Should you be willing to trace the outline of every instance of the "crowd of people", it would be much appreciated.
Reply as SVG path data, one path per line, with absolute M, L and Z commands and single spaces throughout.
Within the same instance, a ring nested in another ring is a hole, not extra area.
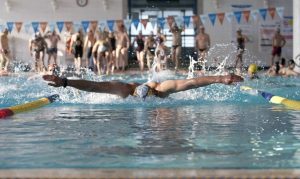
M 66 43 L 66 53 L 70 54 L 74 59 L 74 70 L 79 73 L 84 66 L 99 75 L 108 74 L 113 74 L 115 70 L 124 71 L 128 65 L 128 52 L 130 48 L 134 48 L 135 53 L 140 71 L 144 71 L 146 68 L 150 69 L 155 63 L 155 69 L 158 71 L 168 68 L 169 62 L 173 63 L 174 69 L 178 70 L 181 59 L 182 43 L 182 39 L 181 34 L 185 29 L 173 23 L 168 31 L 172 34 L 172 43 L 171 47 L 167 47 L 165 43 L 167 39 L 160 28 L 157 28 L 156 35 L 152 32 L 145 38 L 141 30 L 131 43 L 131 41 L 123 24 L 118 27 L 116 32 L 108 31 L 90 30 L 84 35 L 82 28 L 70 36 Z M 35 33 L 33 37 L 29 40 L 29 51 L 34 63 L 33 70 L 37 72 L 43 72 L 54 68 L 58 68 L 57 62 L 58 48 L 58 44 L 61 38 L 54 30 L 43 35 L 39 32 Z M 272 41 L 273 50 L 270 65 L 269 75 L 282 75 L 287 76 L 299 74 L 293 70 L 292 66 L 296 64 L 290 59 L 288 67 L 278 65 L 281 58 L 282 47 L 286 44 L 286 40 L 280 33 L 280 29 L 277 29 Z M 211 46 L 210 35 L 205 32 L 204 26 L 200 26 L 195 38 L 195 50 L 198 54 L 197 61 L 202 65 L 206 62 L 206 58 Z M 237 29 L 236 40 L 237 51 L 234 65 L 236 74 L 241 76 L 243 64 L 243 54 L 245 50 L 246 44 L 249 40 L 247 36 L 243 34 L 241 29 Z M 9 47 L 8 32 L 6 28 L 1 35 L 0 54 L 0 70 L 2 74 L 7 72 L 11 59 L 11 52 Z M 48 57 L 47 64 L 45 60 L 46 55 Z

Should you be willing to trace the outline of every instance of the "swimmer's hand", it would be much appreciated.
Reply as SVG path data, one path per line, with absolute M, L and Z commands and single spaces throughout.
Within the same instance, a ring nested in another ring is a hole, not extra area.
M 43 79 L 46 81 L 50 81 L 52 83 L 48 83 L 49 86 L 58 87 L 59 87 L 63 86 L 63 82 L 62 78 L 58 77 L 54 75 L 43 75 Z
M 221 83 L 228 85 L 229 85 L 236 82 L 243 82 L 244 80 L 242 77 L 234 74 L 230 74 L 228 75 L 222 76 L 221 79 Z

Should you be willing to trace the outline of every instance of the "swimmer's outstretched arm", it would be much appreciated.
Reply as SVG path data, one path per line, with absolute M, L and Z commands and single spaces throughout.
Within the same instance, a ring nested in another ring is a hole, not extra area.
M 240 76 L 232 74 L 233 75 L 217 76 L 205 76 L 196 78 L 179 80 L 168 80 L 161 83 L 155 89 L 165 95 L 178 92 L 201 87 L 217 83 L 225 84 L 227 85 L 231 84 L 235 82 L 240 82 L 244 79 Z
M 65 85 L 76 88 L 77 89 L 89 92 L 105 93 L 117 95 L 121 97 L 125 98 L 130 95 L 133 94 L 135 87 L 139 84 L 130 84 L 117 81 L 103 82 L 98 82 L 83 80 L 67 80 L 67 84 L 64 84 L 64 79 L 53 75 L 45 75 L 44 74 L 43 79 L 47 81 L 48 81 L 52 82 L 47 84 L 54 87 L 61 87 Z

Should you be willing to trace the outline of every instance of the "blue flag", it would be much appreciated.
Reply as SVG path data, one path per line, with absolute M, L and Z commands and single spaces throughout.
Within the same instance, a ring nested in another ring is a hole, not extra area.
M 266 21 L 267 10 L 268 9 L 259 9 L 259 11 L 264 21 L 265 19 Z
M 107 24 L 110 31 L 114 31 L 114 25 L 115 21 L 113 20 L 107 20 Z
M 38 32 L 39 24 L 39 22 L 32 22 L 32 26 L 34 31 L 34 33 Z
M 134 25 L 137 31 L 139 23 L 139 19 L 133 19 L 132 22 Z
M 242 12 L 240 11 L 236 11 L 238 12 L 234 12 L 234 14 L 238 23 L 239 25 L 241 20 L 242 14 Z
M 213 26 L 214 26 L 216 18 L 216 14 L 208 14 L 210 20 Z
M 161 17 L 159 19 L 158 17 L 158 22 L 159 26 L 163 29 L 165 24 L 165 18 Z
M 84 32 L 87 32 L 88 27 L 89 27 L 90 22 L 88 21 L 83 21 L 81 22 Z
M 184 24 L 187 26 L 185 27 L 189 27 L 191 16 L 184 16 Z M 177 25 L 179 25 L 178 23 Z
M 12 22 L 7 22 L 7 27 L 9 32 L 11 33 L 13 28 L 14 23 Z
M 61 33 L 64 26 L 64 22 L 60 21 L 58 22 L 56 22 L 59 32 Z

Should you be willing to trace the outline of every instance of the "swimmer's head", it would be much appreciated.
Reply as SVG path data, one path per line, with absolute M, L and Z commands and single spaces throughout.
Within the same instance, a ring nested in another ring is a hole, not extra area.
M 292 59 L 288 61 L 288 65 L 289 69 L 294 69 L 295 65 L 295 61 Z
M 253 74 L 257 73 L 258 69 L 257 65 L 255 64 L 250 64 L 248 68 L 248 73 Z
M 242 29 L 240 27 L 237 31 L 237 33 L 242 33 Z
M 143 99 L 144 101 L 147 96 L 149 89 L 150 89 L 149 86 L 148 86 L 144 84 L 141 85 L 137 87 L 136 88 L 136 92 L 137 96 Z

